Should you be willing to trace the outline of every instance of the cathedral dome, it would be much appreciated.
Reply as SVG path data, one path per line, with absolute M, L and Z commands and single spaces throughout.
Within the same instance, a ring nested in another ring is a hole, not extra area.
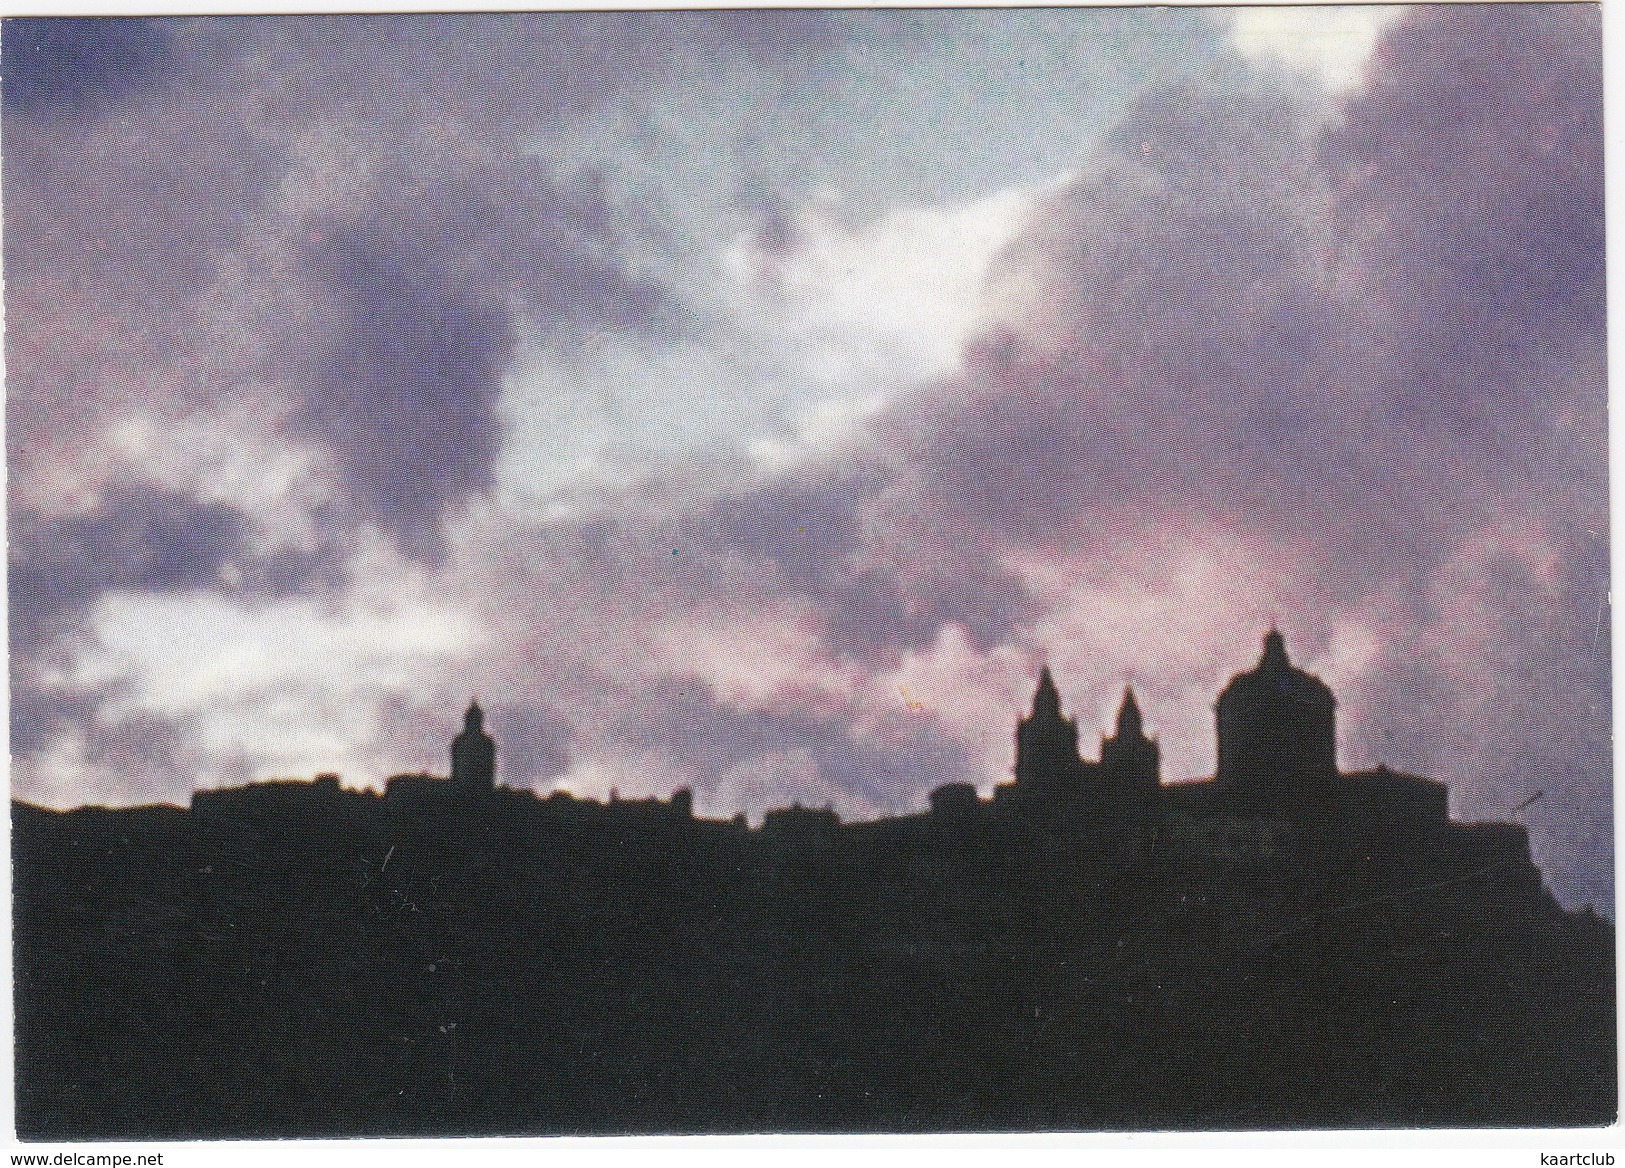
M 1335 742 L 1335 698 L 1322 680 L 1290 664 L 1282 635 L 1273 627 L 1265 637 L 1262 656 L 1255 669 L 1235 676 L 1220 694 L 1216 708 L 1219 746 L 1218 782 L 1236 791 L 1272 791 L 1332 780 L 1337 776 Z
M 1288 658 L 1282 634 L 1273 628 L 1265 636 L 1263 652 L 1258 664 L 1253 670 L 1236 675 L 1221 693 L 1219 701 L 1234 700 L 1236 696 L 1247 695 L 1254 700 L 1272 700 L 1313 705 L 1336 704 L 1329 687 L 1317 677 L 1293 665 Z

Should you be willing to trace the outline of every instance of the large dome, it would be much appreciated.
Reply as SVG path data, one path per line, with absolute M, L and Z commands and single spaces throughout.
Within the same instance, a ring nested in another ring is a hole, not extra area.
M 1216 708 L 1219 752 L 1218 782 L 1237 792 L 1281 792 L 1334 780 L 1337 776 L 1335 742 L 1335 698 L 1324 682 L 1290 663 L 1282 635 L 1272 628 L 1265 638 L 1262 657 L 1255 669 L 1235 676 L 1220 694 Z

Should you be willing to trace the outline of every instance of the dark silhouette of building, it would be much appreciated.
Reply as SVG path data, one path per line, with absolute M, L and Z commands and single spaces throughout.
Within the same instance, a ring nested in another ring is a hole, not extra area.
M 1103 802 L 1109 814 L 1134 822 L 1143 821 L 1154 809 L 1160 789 L 1160 749 L 1156 741 L 1144 735 L 1141 712 L 1131 687 L 1125 689 L 1113 736 L 1102 739 L 1099 771 Z
M 459 792 L 474 796 L 488 793 L 495 788 L 495 742 L 483 729 L 484 715 L 476 700 L 471 702 L 465 714 L 463 731 L 453 740 L 451 747 L 451 782 Z
M 1257 667 L 1232 678 L 1216 701 L 1219 769 L 1212 779 L 1162 785 L 1158 744 L 1144 733 L 1142 712 L 1131 687 L 1126 689 L 1113 734 L 1102 739 L 1099 762 L 1079 758 L 1077 723 L 1063 716 L 1058 689 L 1048 667 L 1042 670 L 1030 715 L 1017 721 L 1015 782 L 996 787 L 991 807 L 955 785 L 932 796 L 933 811 L 961 819 L 988 811 L 1077 829 L 1100 854 L 1133 854 L 1157 836 L 1213 858 L 1262 861 L 1324 845 L 1329 834 L 1346 845 L 1417 838 L 1418 832 L 1441 831 L 1449 846 L 1480 847 L 1496 852 L 1495 866 L 1533 875 L 1522 828 L 1508 824 L 1500 832 L 1449 824 L 1447 788 L 1441 782 L 1389 770 L 1386 766 L 1346 775 L 1336 767 L 1335 698 L 1322 680 L 1290 664 L 1281 632 L 1270 629 Z
M 1084 767 L 1079 753 L 1077 724 L 1062 714 L 1059 695 L 1049 668 L 1044 667 L 1036 690 L 1031 714 L 1017 723 L 1016 738 L 1015 785 L 1019 794 L 1036 800 L 1071 801 L 1083 795 Z
M 1160 784 L 1160 750 L 1155 741 L 1145 736 L 1141 712 L 1131 687 L 1125 689 L 1113 736 L 1102 737 L 1099 761 L 1083 760 L 1079 753 L 1077 721 L 1063 716 L 1059 695 L 1050 669 L 1042 669 L 1030 716 L 1017 721 L 1014 783 L 1000 785 L 994 792 L 996 806 L 1018 813 L 1063 821 L 1069 819 L 1094 830 L 1137 832 L 1155 808 Z M 946 805 L 968 810 L 962 793 L 946 797 Z
M 764 817 L 762 831 L 765 837 L 797 844 L 822 843 L 835 840 L 841 825 L 837 814 L 830 808 L 809 808 L 798 805 L 768 811 Z
M 931 814 L 940 819 L 968 818 L 980 810 L 980 800 L 975 785 L 966 781 L 942 785 L 930 793 Z
M 1290 664 L 1281 632 L 1272 628 L 1265 637 L 1263 654 L 1256 668 L 1233 678 L 1217 698 L 1216 713 L 1219 755 L 1216 782 L 1232 796 L 1265 805 L 1287 806 L 1320 793 L 1337 778 L 1335 731 L 1335 699 L 1325 683 Z
M 803 806 L 768 811 L 761 828 L 694 815 L 693 794 L 602 801 L 494 787 L 495 745 L 473 703 L 453 744 L 451 776 L 395 775 L 383 793 L 344 788 L 335 775 L 194 793 L 191 806 L 52 812 L 13 803 L 17 1128 L 28 1139 L 751 1132 L 1590 1125 L 1618 1116 L 1612 926 L 1590 912 L 1564 913 L 1544 889 L 1521 825 L 1453 823 L 1443 783 L 1386 769 L 1338 773 L 1331 692 L 1288 661 L 1280 632 L 1270 630 L 1258 668 L 1233 678 L 1218 701 L 1219 773 L 1209 780 L 1165 784 L 1132 689 L 1095 761 L 1084 760 L 1048 668 L 1016 733 L 1014 778 L 985 799 L 967 782 L 938 786 L 927 811 L 855 824 Z

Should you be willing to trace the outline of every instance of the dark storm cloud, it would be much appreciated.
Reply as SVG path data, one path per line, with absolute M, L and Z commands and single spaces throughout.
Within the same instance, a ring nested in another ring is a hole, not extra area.
M 0 98 L 7 114 L 93 116 L 99 108 L 151 94 L 161 82 L 172 61 L 175 46 L 164 28 L 147 20 L 131 18 L 12 18 L 0 23 Z
M 833 651 L 878 662 L 929 644 L 945 622 L 959 623 L 979 648 L 1004 640 L 1024 613 L 1017 580 L 958 540 L 916 563 L 892 552 L 913 539 L 905 518 L 878 513 L 875 506 L 889 479 L 881 465 L 842 464 L 768 479 L 747 490 L 717 498 L 704 512 L 683 521 L 690 536 L 718 554 L 749 556 L 763 563 L 763 589 L 778 594 L 786 591 L 812 600 L 829 621 L 827 637 Z
M 824 607 L 829 619 L 828 639 L 834 651 L 882 664 L 902 652 L 923 649 L 932 642 L 946 623 L 962 626 L 973 649 L 987 649 L 1005 640 L 1025 616 L 1031 616 L 1031 606 L 1025 603 L 1016 577 L 986 563 L 904 576 L 881 567 L 868 567 L 834 586 L 812 593 Z
M 549 781 L 564 773 L 570 763 L 572 730 L 569 722 L 555 710 L 513 703 L 486 704 L 487 723 L 491 733 L 500 738 L 501 748 L 498 757 L 499 776 L 506 785 L 545 790 Z
M 399 537 L 408 550 L 422 554 L 435 547 L 439 515 L 487 487 L 502 438 L 496 408 L 521 322 L 552 337 L 648 329 L 675 323 L 674 305 L 665 290 L 628 272 L 612 212 L 589 188 L 560 190 L 544 167 L 521 159 L 472 179 L 387 172 L 360 223 L 312 224 L 302 252 L 309 273 L 335 305 L 330 334 L 318 353 L 301 419 L 336 452 L 345 479 L 363 515 Z
M 1337 338 L 1338 314 L 1325 293 L 1323 228 L 1314 212 L 1325 185 L 1309 164 L 1309 128 L 1296 95 L 1235 72 L 1220 71 L 1200 85 L 1149 95 L 1133 108 L 1076 184 L 1041 205 L 1029 230 L 1001 259 L 994 287 L 1038 276 L 1042 291 L 974 345 L 963 397 L 903 403 L 897 413 L 917 432 L 908 454 L 944 505 L 1029 544 L 1064 530 L 1077 515 L 1108 500 L 1161 499 L 1184 506 L 1289 491 L 1283 511 L 1296 510 L 1304 462 L 1319 461 L 1338 403 L 1326 400 L 1312 380 Z
M 531 148 L 543 124 L 608 98 L 673 50 L 610 22 L 552 17 L 190 22 L 27 21 L 8 28 L 7 51 L 17 57 L 16 103 L 8 103 L 6 264 L 15 372 L 37 400 L 55 403 L 41 427 L 71 408 L 94 433 L 101 413 L 127 410 L 131 371 L 161 359 L 177 367 L 152 409 L 190 395 L 194 409 L 218 408 L 223 381 L 289 395 L 302 432 L 329 446 L 356 518 L 375 521 L 417 555 L 434 554 L 440 515 L 486 488 L 500 436 L 494 408 L 518 332 L 550 338 L 682 327 L 674 296 L 629 266 L 643 226 L 617 217 L 589 176 L 559 177 Z M 62 348 L 28 354 L 65 301 L 101 333 L 68 363 L 69 390 L 50 366 Z M 77 101 L 75 88 L 128 103 L 120 119 L 89 129 L 23 116 L 41 103 Z M 24 400 L 11 448 L 41 441 Z
M 1498 454 L 1528 446 L 1537 417 L 1562 412 L 1549 384 L 1508 378 L 1514 370 L 1550 371 L 1577 351 L 1603 344 L 1604 239 L 1599 12 L 1591 6 L 1518 6 L 1508 9 L 1442 8 L 1397 25 L 1380 46 L 1371 83 L 1324 142 L 1324 156 L 1337 184 L 1344 233 L 1353 261 L 1368 265 L 1392 315 L 1392 357 L 1405 375 L 1392 378 L 1388 403 L 1396 419 L 1456 428 Z
M 162 488 L 125 488 L 94 513 L 48 521 L 25 515 L 13 517 L 10 535 L 9 593 L 12 646 L 25 651 L 36 647 L 53 632 L 72 627 L 87 606 L 106 590 L 173 591 L 216 586 L 222 566 L 240 551 L 249 526 L 242 515 L 231 507 L 198 501 Z
M 55 736 L 76 726 L 83 725 L 93 718 L 100 701 L 99 697 L 82 694 L 67 695 L 43 690 L 28 679 L 19 678 L 14 670 L 9 698 L 9 749 L 16 756 L 28 756 L 47 747 Z
M 717 535 L 725 545 L 773 561 L 785 581 L 795 587 L 814 588 L 850 574 L 850 557 L 861 536 L 861 505 L 879 483 L 877 474 L 838 472 L 833 475 L 786 476 L 767 483 L 752 492 L 721 498 L 712 506 Z
M 254 551 L 251 520 L 235 508 L 194 498 L 161 487 L 131 485 L 119 490 L 102 506 L 87 514 L 53 520 L 13 512 L 9 528 L 8 579 L 10 670 L 10 744 L 15 756 L 25 756 L 46 746 L 54 734 L 96 722 L 100 729 L 88 746 L 89 756 L 126 757 L 137 751 L 147 762 L 175 757 L 183 736 L 178 722 L 153 718 L 119 719 L 116 729 L 95 715 L 115 693 L 98 686 L 79 690 L 43 681 L 41 667 L 78 633 L 96 599 L 109 592 L 176 592 L 223 587 L 222 575 L 230 569 L 233 589 L 252 596 L 277 596 L 338 583 L 341 559 L 330 545 L 308 553 L 284 550 L 267 555 Z M 183 784 L 182 771 L 172 766 L 147 773 L 163 777 L 170 797 Z
M 1601 399 L 1574 364 L 1600 336 L 1601 192 L 1594 33 L 1585 10 L 1530 15 L 1452 8 L 1419 11 L 1390 31 L 1371 85 L 1322 136 L 1298 93 L 1222 67 L 1198 84 L 1150 95 L 1132 108 L 1075 185 L 1044 203 L 994 274 L 999 287 L 1037 287 L 972 347 L 965 381 L 901 402 L 884 425 L 910 435 L 902 463 L 911 498 L 1026 544 L 1041 543 L 1129 506 L 1205 514 L 1312 538 L 1335 537 L 1349 518 L 1403 563 L 1432 561 L 1440 538 L 1493 515 L 1508 465 L 1487 458 L 1458 410 L 1421 409 L 1426 400 L 1471 388 L 1474 412 L 1494 418 L 1529 466 L 1533 450 L 1573 461 Z M 1460 80 L 1484 68 L 1503 78 L 1485 94 Z M 1432 490 L 1444 455 L 1460 458 L 1447 490 Z M 1368 586 L 1351 539 L 1338 558 Z M 1551 480 L 1552 467 L 1536 460 L 1530 478 Z
M 570 764 L 570 725 L 555 712 L 517 705 L 502 705 L 491 710 L 491 733 L 502 735 L 502 752 L 496 761 L 506 785 L 545 789 L 548 781 L 560 776 Z
M 226 588 L 249 596 L 281 596 L 339 584 L 342 574 L 342 551 L 328 540 L 311 549 L 263 548 L 257 544 L 254 520 L 238 508 L 150 484 L 129 483 L 109 491 L 107 500 L 90 511 L 69 517 L 45 518 L 25 512 L 12 512 L 9 522 L 8 577 L 10 638 L 13 651 L 26 655 L 44 647 L 55 635 L 71 631 L 98 597 L 109 591 L 162 593 Z
M 213 278 L 221 253 L 235 244 L 249 216 L 280 178 L 288 154 L 264 107 L 221 113 L 222 83 L 228 52 L 187 35 L 185 22 L 115 18 L 25 18 L 0 24 L 0 55 L 14 70 L 4 80 L 5 269 L 8 282 L 58 281 L 78 295 L 94 298 L 102 314 L 140 310 L 139 331 L 160 334 L 168 344 L 186 324 L 185 303 Z M 14 328 L 32 323 L 27 316 L 9 322 Z
M 893 27 L 877 27 L 859 15 L 836 12 L 764 9 L 707 12 L 619 14 L 629 30 L 653 43 L 674 40 L 685 43 L 685 47 L 717 59 L 756 58 L 770 65 L 782 63 L 787 55 L 811 54 L 839 47 L 858 38 L 889 42 L 895 34 Z
M 486 488 L 500 438 L 495 412 L 499 378 L 512 343 L 510 322 L 502 305 L 483 302 L 409 250 L 344 240 L 333 243 L 322 258 L 338 287 L 343 325 L 324 370 L 324 383 L 311 394 L 302 414 L 313 430 L 335 445 L 344 476 L 368 517 L 405 538 L 430 533 L 443 505 Z

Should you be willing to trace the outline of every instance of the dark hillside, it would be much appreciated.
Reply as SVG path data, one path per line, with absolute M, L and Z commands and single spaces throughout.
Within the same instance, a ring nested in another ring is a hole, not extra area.
M 1609 1123 L 1616 1113 L 1612 926 L 1588 914 L 1563 914 L 1541 890 L 1518 833 L 1447 825 L 1424 839 L 1355 846 L 1299 827 L 1273 852 L 1241 857 L 1168 844 L 1163 829 L 1137 855 L 1115 855 L 1087 835 L 936 815 L 845 827 L 790 815 L 758 831 L 685 817 L 670 804 L 596 804 L 496 792 L 490 801 L 402 812 L 387 799 L 301 785 L 302 791 L 208 809 L 49 812 L 14 804 L 19 1132 L 27 1139 L 790 1131 L 919 1131 L 1437 1126 L 1565 1126 Z

